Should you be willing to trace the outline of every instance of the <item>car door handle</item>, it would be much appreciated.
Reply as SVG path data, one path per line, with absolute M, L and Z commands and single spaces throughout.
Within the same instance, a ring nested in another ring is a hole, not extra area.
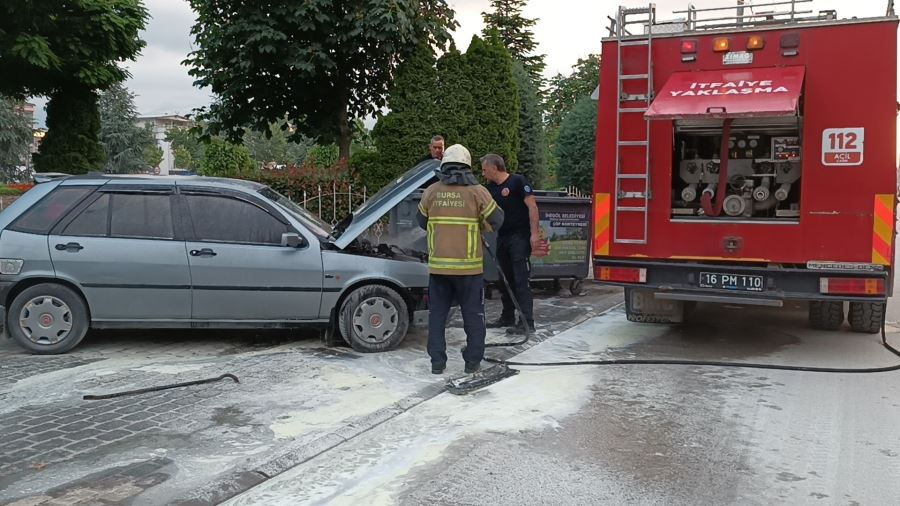
M 56 244 L 55 247 L 56 250 L 63 251 L 77 252 L 85 248 L 76 242 L 70 242 L 66 244 Z
M 204 248 L 199 250 L 191 250 L 190 253 L 191 256 L 201 256 L 212 257 L 218 255 L 212 249 L 208 248 Z

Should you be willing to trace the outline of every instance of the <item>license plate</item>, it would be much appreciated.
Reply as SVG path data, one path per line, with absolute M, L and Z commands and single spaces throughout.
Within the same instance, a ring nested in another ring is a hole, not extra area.
M 757 275 L 732 274 L 724 273 L 715 273 L 701 272 L 699 279 L 699 286 L 705 288 L 710 288 L 740 291 L 755 291 L 759 292 L 763 291 L 765 285 L 763 276 Z

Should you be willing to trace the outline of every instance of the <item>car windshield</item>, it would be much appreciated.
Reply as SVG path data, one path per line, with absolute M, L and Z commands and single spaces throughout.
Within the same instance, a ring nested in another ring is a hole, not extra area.
M 326 238 L 330 237 L 331 233 L 331 227 L 327 223 L 317 216 L 311 213 L 293 201 L 270 188 L 267 187 L 259 190 L 259 193 L 286 211 L 300 221 L 319 237 Z

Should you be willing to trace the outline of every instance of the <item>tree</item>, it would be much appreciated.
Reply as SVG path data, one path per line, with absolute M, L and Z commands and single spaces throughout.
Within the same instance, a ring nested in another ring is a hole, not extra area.
M 193 129 L 177 127 L 173 127 L 166 132 L 165 140 L 170 143 L 172 149 L 175 156 L 175 166 L 179 168 L 187 170 L 198 171 L 204 155 L 204 146 L 199 137 L 199 134 Z
M 544 54 L 534 54 L 537 46 L 531 29 L 539 19 L 529 19 L 522 16 L 522 10 L 526 4 L 527 0 L 491 0 L 491 12 L 481 12 L 485 25 L 483 32 L 484 37 L 488 38 L 492 31 L 496 31 L 504 45 L 514 59 L 520 61 L 535 83 L 543 84 L 543 72 L 546 66 Z
M 556 145 L 556 155 L 560 161 L 557 174 L 559 184 L 563 186 L 575 186 L 584 192 L 588 193 L 592 191 L 595 154 L 595 138 L 597 118 L 597 104 L 588 96 L 581 98 L 563 121 L 559 131 L 559 138 Z
M 98 140 L 101 127 L 97 93 L 93 91 L 80 87 L 60 89 L 47 104 L 47 118 L 46 123 L 48 131 L 39 148 L 39 152 L 34 155 L 35 170 L 39 172 L 63 172 L 73 174 L 82 174 L 103 169 L 106 157 L 103 147 Z
M 563 120 L 582 97 L 590 96 L 599 83 L 600 61 L 600 56 L 595 54 L 578 60 L 569 76 L 558 74 L 550 80 L 548 88 L 545 119 L 547 146 L 546 156 L 548 180 L 553 181 L 556 177 L 559 161 L 556 155 L 556 143 L 559 136 L 559 129 Z
M 373 188 L 378 188 L 407 170 L 427 152 L 427 146 L 433 135 L 446 133 L 439 129 L 440 111 L 437 99 L 443 90 L 438 90 L 438 76 L 433 48 L 426 44 L 420 44 L 416 52 L 407 60 L 399 66 L 387 102 L 390 112 L 379 120 L 373 129 L 372 135 L 378 154 L 377 159 L 366 160 L 366 172 L 360 174 L 364 184 Z M 350 167 L 357 169 L 358 160 Z
M 25 160 L 29 156 L 32 137 L 32 126 L 23 111 L 21 102 L 7 97 L 0 96 L 0 183 L 22 182 L 27 176 L 20 168 Z
M 142 154 L 142 159 L 146 168 L 147 167 L 154 168 L 159 166 L 162 162 L 164 158 L 164 153 L 163 149 L 154 143 L 144 147 Z
M 546 144 L 539 91 L 521 63 L 516 60 L 513 64 L 513 76 L 517 85 L 520 103 L 519 116 L 519 150 L 517 155 L 518 165 L 518 172 L 526 177 L 534 188 L 542 188 L 546 174 L 545 158 Z
M 451 44 L 450 49 L 439 58 L 437 64 L 438 82 L 437 87 L 438 95 L 436 101 L 439 111 L 436 115 L 436 130 L 444 136 L 448 146 L 464 141 L 464 133 L 476 117 L 476 106 L 471 93 L 473 86 L 465 55 L 459 52 L 455 45 Z
M 283 165 L 298 165 L 303 162 L 314 143 L 310 138 L 302 138 L 296 142 L 290 139 L 293 125 L 285 121 L 270 124 L 266 132 L 249 131 L 245 134 L 242 142 L 247 148 L 254 159 L 264 165 L 268 164 Z
M 325 143 L 338 141 L 341 160 L 349 157 L 352 134 L 351 119 L 372 115 L 386 105 L 386 96 L 398 65 L 412 55 L 421 43 L 443 48 L 457 24 L 452 10 L 444 0 L 369 0 L 365 2 L 348 2 L 341 0 L 323 0 L 300 2 L 247 2 L 243 0 L 188 0 L 198 17 L 192 31 L 197 49 L 185 60 L 197 85 L 210 88 L 218 98 L 201 116 L 209 121 L 209 135 L 222 134 L 232 141 L 241 139 L 247 126 L 262 131 L 272 122 L 286 118 L 297 127 L 296 136 L 307 135 Z
M 199 173 L 205 176 L 238 178 L 248 172 L 253 171 L 257 166 L 246 147 L 234 144 L 220 138 L 213 137 L 205 144 L 203 157 L 200 163 Z
M 512 75 L 512 59 L 497 36 L 492 36 L 485 41 L 474 35 L 465 55 L 465 69 L 471 104 L 477 105 L 477 109 L 460 132 L 460 142 L 467 146 L 473 156 L 473 165 L 476 159 L 488 153 L 495 153 L 503 157 L 509 170 L 516 171 L 518 167 L 517 155 L 519 150 L 519 116 L 520 106 L 517 86 Z
M 126 79 L 130 75 L 120 63 L 135 58 L 145 43 L 137 35 L 145 28 L 148 12 L 139 0 L 4 0 L 0 5 L 0 76 L 0 93 L 17 97 L 29 95 L 49 95 L 47 120 L 48 132 L 35 159 L 35 167 L 42 171 L 57 170 L 78 173 L 101 169 L 103 162 L 103 150 L 99 142 L 99 124 L 96 92 Z
M 156 159 L 151 148 L 156 147 L 155 135 L 149 127 L 141 127 L 137 125 L 137 114 L 133 95 L 121 83 L 117 83 L 101 94 L 99 102 L 100 118 L 100 137 L 106 156 L 105 172 L 116 173 L 131 173 L 143 171 L 151 167 L 157 167 L 163 158 L 155 163 L 148 163 Z M 150 156 L 151 160 L 147 161 L 145 155 Z
M 547 106 L 547 124 L 551 127 L 558 127 L 568 113 L 580 99 L 586 96 L 590 96 L 599 84 L 600 66 L 600 55 L 594 54 L 584 59 L 580 58 L 575 65 L 571 74 L 567 76 L 559 74 L 550 79 Z

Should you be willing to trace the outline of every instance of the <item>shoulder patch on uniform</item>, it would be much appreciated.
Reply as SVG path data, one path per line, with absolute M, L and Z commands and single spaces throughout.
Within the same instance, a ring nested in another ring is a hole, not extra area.
M 529 185 L 525 185 L 524 188 L 525 192 L 531 193 L 532 191 L 531 187 Z

